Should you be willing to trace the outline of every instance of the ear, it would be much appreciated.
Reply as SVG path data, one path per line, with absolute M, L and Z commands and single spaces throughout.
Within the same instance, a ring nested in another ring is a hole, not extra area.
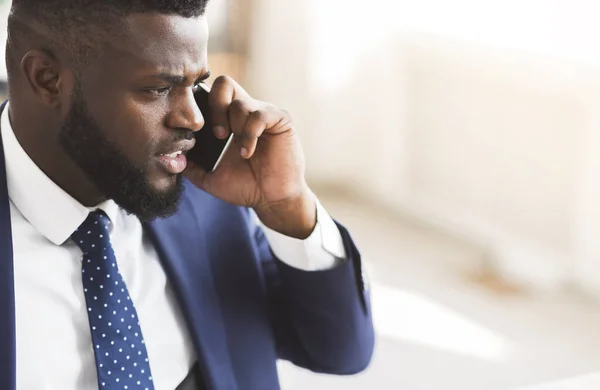
M 58 59 L 51 54 L 41 50 L 31 50 L 24 55 L 21 62 L 21 68 L 24 74 L 26 80 L 34 93 L 40 100 L 45 105 L 51 108 L 55 108 L 59 106 L 65 94 L 65 84 L 62 76 L 64 72 Z

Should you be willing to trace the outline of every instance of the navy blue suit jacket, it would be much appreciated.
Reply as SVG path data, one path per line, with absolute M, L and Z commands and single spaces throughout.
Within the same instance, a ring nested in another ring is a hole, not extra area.
M 362 278 L 360 256 L 347 231 L 339 226 L 349 258 L 347 262 L 331 270 L 319 272 L 306 272 L 291 268 L 274 257 L 262 232 L 253 222 L 247 209 L 233 206 L 216 199 L 187 182 L 179 211 L 169 218 L 157 220 L 144 226 L 159 254 L 165 271 L 175 291 L 192 338 L 207 388 L 211 390 L 279 390 L 276 365 L 277 359 L 284 359 L 314 372 L 344 375 L 360 372 L 368 365 L 373 352 L 374 338 L 368 294 Z M 15 308 L 11 225 L 3 147 L 0 139 L 0 390 L 16 390 Z

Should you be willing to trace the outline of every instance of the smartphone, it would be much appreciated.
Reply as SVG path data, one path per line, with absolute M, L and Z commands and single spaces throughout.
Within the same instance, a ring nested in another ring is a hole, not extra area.
M 213 124 L 211 118 L 211 111 L 209 105 L 209 99 L 210 87 L 201 83 L 195 95 L 195 100 L 204 118 L 205 123 L 202 129 L 194 133 L 196 144 L 187 154 L 188 159 L 201 167 L 207 172 L 214 172 L 219 165 L 232 142 L 233 136 L 232 132 L 226 139 L 219 139 L 215 136 L 212 128 Z

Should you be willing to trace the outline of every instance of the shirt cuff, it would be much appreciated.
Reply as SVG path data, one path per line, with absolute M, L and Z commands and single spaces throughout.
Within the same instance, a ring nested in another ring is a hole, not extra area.
M 317 206 L 317 223 L 311 235 L 307 238 L 303 240 L 290 237 L 277 232 L 263 225 L 257 217 L 257 219 L 264 232 L 271 249 L 277 258 L 291 267 L 306 271 L 322 271 L 331 269 L 342 263 L 346 258 L 346 253 L 341 234 L 336 224 L 321 204 L 315 197 Z

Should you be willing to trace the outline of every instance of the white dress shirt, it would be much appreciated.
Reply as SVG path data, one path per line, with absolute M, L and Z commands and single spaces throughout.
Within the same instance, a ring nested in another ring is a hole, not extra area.
M 102 209 L 111 220 L 110 237 L 119 266 L 137 311 L 145 340 L 156 390 L 174 390 L 188 373 L 196 359 L 187 329 L 170 284 L 162 268 L 157 254 L 137 218 L 126 213 L 110 200 L 92 209 L 84 207 L 49 179 L 28 156 L 17 140 L 11 127 L 7 105 L 0 118 L 2 138 L 6 161 L 14 253 L 16 312 L 17 386 L 18 390 L 85 390 L 98 388 L 95 361 L 81 278 L 81 251 L 69 238 L 93 209 Z M 276 256 L 291 266 L 308 271 L 325 270 L 346 258 L 340 232 L 318 201 L 317 228 L 307 240 L 299 240 L 284 236 L 263 226 L 268 241 Z

